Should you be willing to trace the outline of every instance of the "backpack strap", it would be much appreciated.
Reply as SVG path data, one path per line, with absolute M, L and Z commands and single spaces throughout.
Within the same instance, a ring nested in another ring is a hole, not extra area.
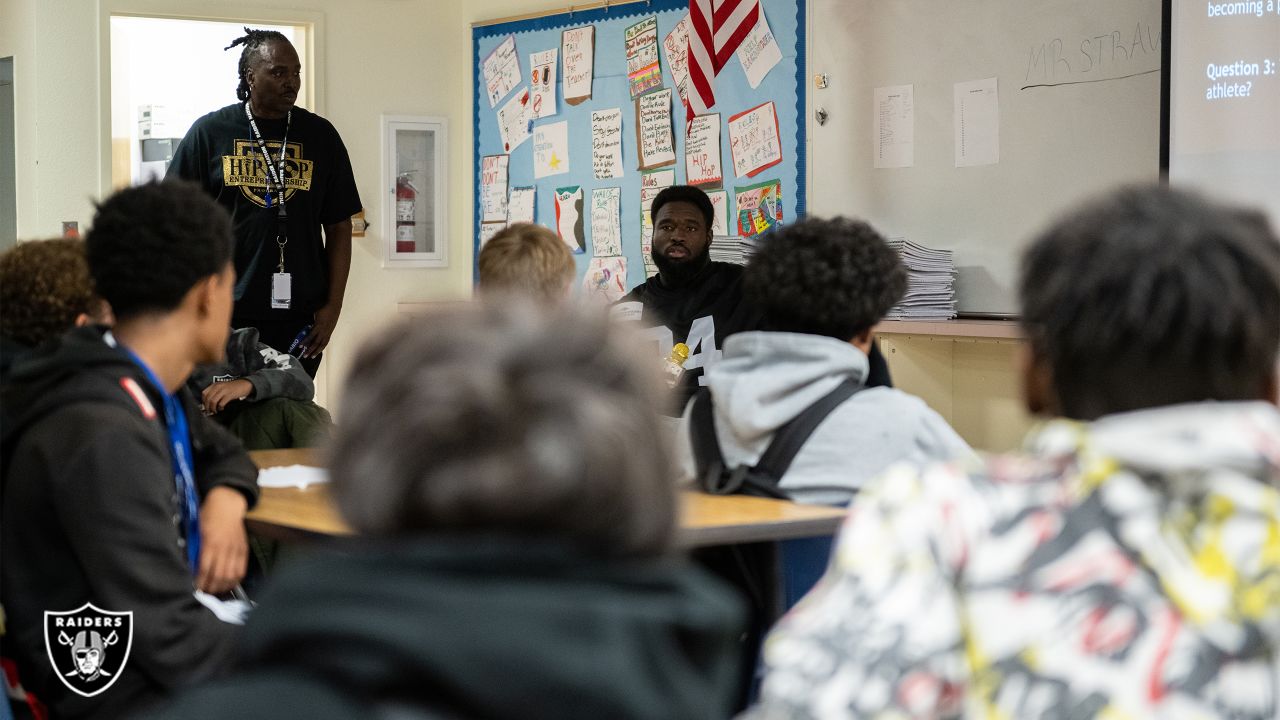
M 694 396 L 690 413 L 690 437 L 699 486 L 705 492 L 721 495 L 741 493 L 788 499 L 787 494 L 778 488 L 778 484 L 803 445 L 821 422 L 837 407 L 865 387 L 848 378 L 779 429 L 755 466 L 740 465 L 731 470 L 727 468 L 715 430 L 712 400 L 709 387 L 700 388 Z
M 714 494 L 733 494 L 741 485 L 740 480 L 737 488 L 729 489 L 722 450 L 715 432 L 712 398 L 708 387 L 700 387 L 694 395 L 691 408 L 689 432 L 699 487 L 706 492 Z
M 779 429 L 753 469 L 755 476 L 772 479 L 775 486 L 785 474 L 798 452 L 816 429 L 834 409 L 866 387 L 847 378 L 833 390 L 821 398 Z

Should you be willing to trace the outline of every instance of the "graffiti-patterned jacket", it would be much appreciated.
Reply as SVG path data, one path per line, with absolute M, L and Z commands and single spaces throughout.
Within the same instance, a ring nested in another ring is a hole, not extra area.
M 1263 403 L 1206 403 L 1113 415 L 1088 424 L 1054 421 L 1031 435 L 1025 454 L 991 458 L 976 467 L 941 466 L 922 471 L 899 467 L 860 493 L 840 537 L 831 568 L 819 585 L 773 632 L 765 648 L 768 672 L 756 718 L 910 717 L 1071 718 L 1190 717 L 1275 718 L 1280 712 L 1280 440 L 1280 410 Z
M 214 383 L 243 378 L 252 384 L 254 391 L 247 399 L 252 402 L 277 397 L 306 401 L 314 397 L 314 382 L 294 357 L 279 352 L 260 342 L 257 328 L 233 329 L 228 340 L 225 362 L 198 366 L 188 382 L 198 399 L 203 389 Z

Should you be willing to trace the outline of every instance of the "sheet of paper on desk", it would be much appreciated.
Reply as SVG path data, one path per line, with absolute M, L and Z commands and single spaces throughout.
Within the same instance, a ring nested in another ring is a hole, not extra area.
M 259 488 L 295 488 L 304 489 L 314 484 L 327 483 L 329 479 L 326 469 L 318 467 L 298 465 L 291 465 L 263 469 L 259 471 L 258 480 Z
M 197 589 L 193 594 L 197 600 L 211 611 L 222 622 L 238 625 L 244 625 L 252 609 L 249 603 L 241 599 L 223 600 Z

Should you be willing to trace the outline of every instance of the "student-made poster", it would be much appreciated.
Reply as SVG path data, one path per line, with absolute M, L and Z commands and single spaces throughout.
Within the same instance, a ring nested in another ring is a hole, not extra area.
M 782 60 L 782 53 L 768 25 L 764 12 L 761 11 L 757 22 L 739 47 L 736 53 L 751 88 L 756 90 L 770 70 Z
M 557 49 L 553 48 L 542 52 L 538 52 L 530 54 L 530 87 L 531 97 L 530 114 L 533 120 L 553 116 L 558 112 L 556 100 L 557 66 Z
M 536 187 L 532 186 L 525 187 L 511 187 L 508 203 L 508 223 L 515 223 L 524 222 L 531 223 L 535 222 L 535 213 Z
M 591 242 L 593 255 L 598 257 L 622 255 L 620 220 L 621 188 L 617 187 L 593 188 L 591 196 Z
M 666 53 L 667 64 L 671 71 L 678 94 L 682 100 L 687 97 L 688 77 L 689 77 L 688 62 L 689 28 L 691 24 L 687 13 L 664 39 L 663 46 Z
M 530 94 L 528 88 L 523 88 L 512 96 L 499 110 L 497 114 L 498 124 L 505 152 L 509 153 L 529 138 L 533 119 L 530 113 Z
M 479 241 L 480 246 L 482 247 L 499 232 L 507 227 L 507 224 L 502 222 L 482 222 L 480 226 Z
M 687 183 L 691 185 L 708 185 L 717 186 L 724 180 L 721 166 L 720 117 L 718 113 L 692 117 L 685 144 Z
M 641 96 L 635 100 L 637 146 L 639 161 L 639 170 L 644 171 L 676 164 L 676 157 L 672 121 L 671 89 L 664 89 Z
M 536 179 L 569 172 L 568 141 L 568 121 L 562 121 L 536 127 L 534 131 L 534 147 L 533 151 L 534 175 Z
M 508 219 L 508 180 L 509 156 L 504 154 L 484 156 L 481 162 L 481 193 L 482 223 L 496 222 L 506 223 Z
M 783 220 L 783 209 L 781 199 L 781 182 L 777 180 L 770 180 L 745 187 L 735 187 L 735 198 L 737 210 L 737 234 L 741 237 L 754 237 L 767 232 Z
M 764 170 L 782 162 L 782 150 L 776 109 L 772 100 L 760 105 L 733 116 L 729 119 L 728 128 L 735 175 L 739 177 L 753 177 Z
M 632 100 L 647 92 L 662 86 L 662 77 L 659 61 L 657 16 L 651 16 L 625 29 L 624 37 L 630 95 Z
M 622 115 L 620 107 L 612 109 L 591 111 L 593 176 L 597 179 L 606 179 L 623 177 L 622 143 Z
M 727 191 L 723 190 L 711 190 L 706 192 L 712 203 L 713 209 L 713 219 L 712 232 L 714 236 L 727 236 L 729 233 L 727 220 L 728 196 Z
M 615 302 L 627 293 L 627 283 L 626 257 L 593 257 L 590 262 L 582 283 L 583 295 L 588 299 L 598 299 L 608 303 Z
M 510 35 L 483 60 L 482 66 L 490 108 L 496 107 L 497 103 L 519 84 L 521 75 L 518 60 L 514 35 Z
M 584 231 L 583 206 L 583 190 L 581 186 L 570 186 L 556 189 L 555 200 L 556 226 L 561 238 L 574 254 L 584 254 L 586 249 Z
M 563 86 L 563 98 L 568 105 L 577 105 L 591 98 L 594 67 L 594 25 L 564 30 L 562 34 Z

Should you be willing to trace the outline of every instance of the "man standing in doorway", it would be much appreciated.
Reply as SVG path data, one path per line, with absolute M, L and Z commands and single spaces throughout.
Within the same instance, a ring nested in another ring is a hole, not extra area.
M 314 376 L 340 316 L 351 259 L 351 217 L 362 208 L 346 147 L 331 122 L 294 104 L 300 87 L 301 62 L 295 49 L 283 33 L 246 28 L 246 34 L 232 42 L 227 49 L 242 45 L 236 102 L 198 119 L 176 150 L 167 175 L 197 182 L 231 214 L 236 238 L 235 267 L 237 274 L 233 327 L 257 327 L 261 341 L 281 352 L 297 354 L 308 373 Z

